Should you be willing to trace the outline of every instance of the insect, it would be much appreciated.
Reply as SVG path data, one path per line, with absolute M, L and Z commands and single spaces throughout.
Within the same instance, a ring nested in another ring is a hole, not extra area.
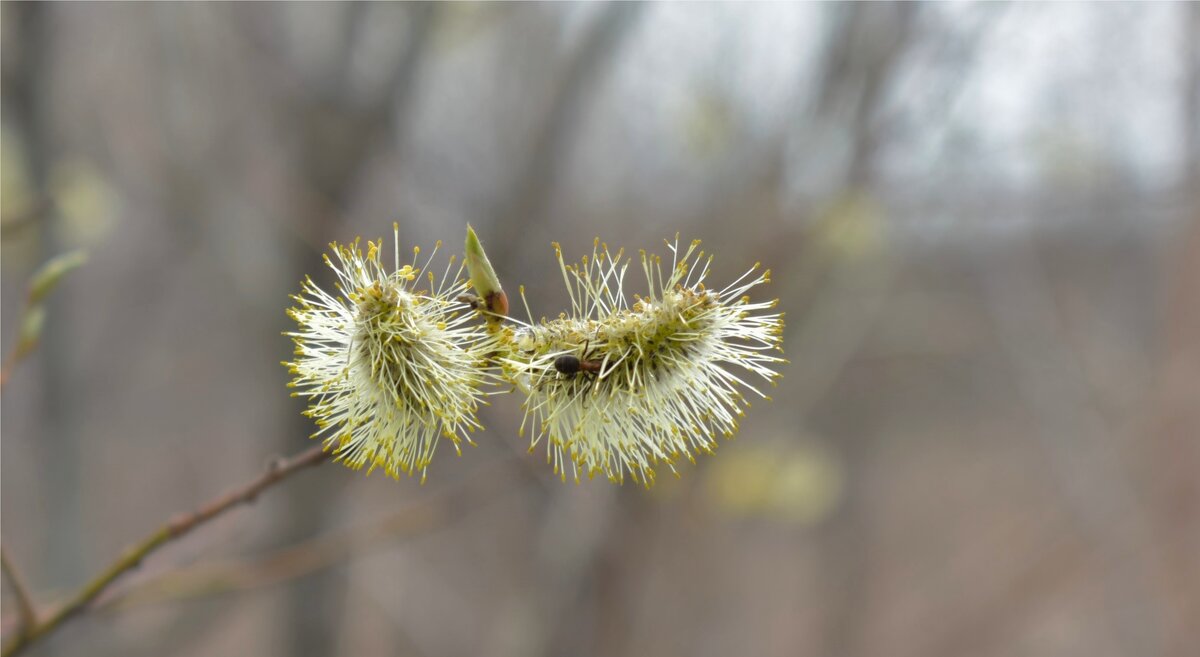
M 465 293 L 457 296 L 456 300 L 466 304 L 473 310 L 481 310 L 485 308 L 484 301 L 477 295 L 469 293 Z
M 492 292 L 487 295 L 486 299 L 472 293 L 466 293 L 458 295 L 456 299 L 461 302 L 466 304 L 474 310 L 489 313 L 502 317 L 508 314 L 508 304 L 507 297 L 502 290 Z
M 554 362 L 554 368 L 560 373 L 566 375 L 573 376 L 581 372 L 585 372 L 595 374 L 600 374 L 603 366 L 603 361 L 597 360 L 591 360 L 587 358 L 587 343 L 585 342 L 583 352 L 585 357 L 581 358 L 571 354 L 567 354 L 557 357 Z

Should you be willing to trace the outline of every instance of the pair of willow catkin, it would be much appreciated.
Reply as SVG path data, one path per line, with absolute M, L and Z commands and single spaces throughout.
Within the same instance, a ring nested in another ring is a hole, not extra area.
M 630 260 L 599 243 L 577 264 L 566 264 L 556 243 L 558 264 L 571 298 L 571 310 L 552 320 L 502 322 L 472 295 L 454 256 L 439 279 L 430 269 L 436 249 L 422 264 L 416 248 L 411 263 L 401 264 L 398 243 L 393 247 L 391 269 L 383 265 L 381 243 L 332 245 L 334 257 L 325 259 L 336 275 L 334 296 L 306 278 L 289 314 L 297 322 L 295 360 L 285 363 L 293 375 L 294 394 L 310 400 L 306 413 L 318 424 L 316 434 L 340 461 L 354 468 L 382 469 L 392 477 L 420 472 L 423 480 L 441 437 L 452 442 L 456 450 L 480 425 L 476 417 L 477 407 L 506 381 L 526 395 L 521 432 L 530 431 L 532 449 L 545 440 L 548 460 L 562 478 L 601 475 L 620 483 L 628 476 L 648 486 L 654 482 L 656 467 L 664 465 L 674 472 L 677 460 L 715 449 L 718 436 L 732 437 L 748 402 L 743 391 L 766 398 L 757 386 L 777 379 L 784 314 L 770 312 L 777 302 L 752 302 L 746 292 L 770 279 L 757 265 L 723 290 L 709 290 L 704 283 L 711 259 L 694 243 L 681 250 L 676 237 L 668 269 L 660 257 L 642 252 L 639 261 L 648 284 L 648 296 L 628 299 L 622 287 Z M 479 271 L 471 271 L 478 292 L 489 297 L 500 290 L 480 290 Z M 486 264 L 472 232 L 468 239 L 468 261 L 473 243 Z

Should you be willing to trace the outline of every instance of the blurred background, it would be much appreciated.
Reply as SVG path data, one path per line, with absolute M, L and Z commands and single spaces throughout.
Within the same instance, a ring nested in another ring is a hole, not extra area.
M 32 655 L 346 655 L 958 657 L 964 655 L 1194 655 L 1200 599 L 1200 4 L 964 4 L 2 4 L 2 348 L 12 348 L 29 275 L 50 256 L 83 247 L 90 260 L 54 293 L 40 350 L 16 369 L 3 394 L 2 537 L 42 604 L 60 600 L 160 522 L 256 475 L 270 458 L 307 449 L 312 426 L 285 392 L 289 295 L 306 272 L 328 284 L 320 256 L 328 241 L 385 236 L 397 220 L 404 248 L 441 241 L 459 254 L 467 221 L 478 230 L 510 295 L 525 283 L 535 315 L 556 315 L 567 301 L 549 242 L 578 258 L 597 236 L 628 249 L 660 249 L 664 237 L 700 238 L 716 254 L 714 284 L 733 279 L 757 260 L 769 267 L 788 322 L 784 376 L 772 403 L 754 404 L 737 439 L 650 490 L 605 483 L 561 484 L 518 434 L 519 398 L 501 395 L 482 416 L 488 428 L 460 458 L 443 448 L 423 486 L 328 465 L 295 478 L 157 554 Z M 16 609 L 6 584 L 3 611 L 8 632 Z

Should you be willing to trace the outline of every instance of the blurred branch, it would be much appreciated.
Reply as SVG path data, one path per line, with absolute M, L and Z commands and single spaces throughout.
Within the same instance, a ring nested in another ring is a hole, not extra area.
M 148 556 L 166 544 L 177 539 L 239 505 L 252 502 L 260 493 L 300 471 L 324 462 L 331 456 L 320 444 L 290 458 L 276 460 L 264 472 L 249 483 L 228 492 L 193 511 L 169 520 L 122 555 L 44 620 L 29 627 L 3 648 L 0 657 L 7 657 L 18 654 L 40 639 L 53 632 L 68 620 L 83 611 L 120 576 L 136 567 Z
M 1003 585 L 1001 590 L 981 604 L 978 609 L 969 610 L 960 617 L 952 617 L 948 623 L 944 617 L 933 623 L 930 642 L 914 654 L 937 657 L 970 654 L 983 651 L 985 647 L 1004 644 L 1003 638 L 1019 620 L 1037 614 L 1038 604 L 1050 598 L 1052 594 L 1085 574 L 1085 560 L 1088 555 L 1087 549 L 1074 540 L 1059 539 L 1047 546 L 1044 552 Z
M 33 227 L 46 218 L 52 207 L 51 200 L 44 198 L 33 202 L 31 206 L 18 213 L 11 214 L 0 217 L 0 236 L 9 239 L 18 237 L 28 229 Z
M 882 137 L 876 120 L 887 97 L 886 89 L 898 73 L 898 64 L 911 44 L 912 28 L 919 7 L 900 4 L 887 10 L 881 5 L 859 5 L 839 7 L 850 12 L 843 32 L 834 37 L 832 60 L 825 69 L 832 104 L 822 108 L 826 117 L 845 112 L 851 137 L 849 161 L 845 172 L 843 201 L 863 195 L 852 207 L 876 196 L 879 182 L 875 170 Z M 863 628 L 869 626 L 870 598 L 878 580 L 880 555 L 876 546 L 879 527 L 872 517 L 868 476 L 865 471 L 879 434 L 868 431 L 846 439 L 840 451 L 851 474 L 840 512 L 834 516 L 820 548 L 822 560 L 830 565 L 826 581 L 828 614 L 818 651 L 850 657 L 865 652 L 861 639 Z M 827 394 L 868 335 L 867 324 L 859 328 L 845 324 L 829 335 L 850 334 L 841 338 L 827 337 L 826 347 L 842 347 L 840 357 L 826 358 L 829 376 L 808 394 Z M 866 302 L 867 313 L 881 314 L 888 287 L 894 283 L 897 262 L 886 254 L 880 254 L 875 262 L 860 267 L 851 278 L 859 277 L 881 297 Z M 885 225 L 886 211 L 881 208 L 865 209 L 876 214 L 876 226 Z M 853 44 L 849 52 L 843 46 Z
M 1195 288 L 1200 279 L 1200 205 L 1192 205 L 1192 219 L 1175 238 L 1176 247 L 1163 284 L 1160 326 L 1163 346 L 1159 368 L 1148 401 L 1148 418 L 1142 442 L 1148 449 L 1147 458 L 1154 476 L 1149 488 L 1155 541 L 1163 548 L 1157 576 L 1169 614 L 1164 620 L 1170 631 L 1165 656 L 1180 657 L 1194 653 L 1194 619 L 1200 617 L 1200 550 L 1200 482 L 1196 475 L 1200 470 L 1200 411 L 1196 403 L 1200 387 L 1200 303 Z M 1200 46 L 1196 46 L 1193 76 L 1197 78 L 1196 89 L 1200 92 Z M 1194 23 L 1200 28 L 1200 6 L 1192 9 Z M 1200 163 L 1192 168 L 1200 181 Z M 1200 110 L 1200 97 L 1194 101 Z M 1200 161 L 1200 153 L 1192 156 Z
M 1137 554 L 1160 558 L 1162 547 L 1153 537 L 1123 461 L 1117 456 L 1120 446 L 1114 431 L 1097 410 L 1082 359 L 1062 320 L 1045 265 L 1028 230 L 1009 246 L 980 261 L 985 301 L 994 316 L 997 337 L 1011 364 L 1016 387 L 1031 415 L 1034 444 L 1042 450 L 1077 529 L 1100 549 L 1100 556 L 1105 562 L 1126 565 L 1103 572 L 1102 595 L 1114 637 L 1126 653 L 1140 652 L 1133 647 L 1151 648 L 1146 654 L 1160 654 L 1165 643 L 1159 623 L 1142 623 L 1129 610 L 1134 609 L 1150 618 L 1163 618 L 1161 603 L 1149 593 L 1148 560 L 1129 562 L 1128 555 Z
M 556 182 L 579 122 L 586 111 L 590 93 L 594 93 L 604 74 L 618 57 L 621 41 L 631 30 L 644 7 L 643 3 L 619 3 L 608 4 L 565 65 L 531 146 L 507 198 L 500 203 L 496 219 L 497 225 L 522 227 L 511 233 L 514 237 L 493 247 L 498 262 L 512 262 L 520 258 L 522 248 L 545 221 L 544 213 L 554 191 L 558 186 Z
M 409 504 L 397 511 L 378 519 L 319 535 L 257 557 L 206 564 L 171 571 L 98 600 L 95 607 L 99 609 L 123 609 L 180 600 L 256 589 L 300 578 L 345 560 L 348 556 L 368 549 L 385 540 L 412 536 L 452 523 L 467 511 L 477 508 L 476 500 L 495 500 L 513 474 L 508 471 L 512 460 L 506 460 L 501 467 L 489 468 L 492 472 L 467 477 L 464 485 L 442 491 Z
M 82 413 L 74 395 L 80 382 L 71 369 L 75 345 L 69 336 L 75 307 L 56 297 L 46 304 L 55 319 L 38 328 L 39 368 L 36 441 L 38 460 L 36 466 L 44 515 L 55 520 L 46 525 L 42 542 L 45 546 L 45 558 L 39 559 L 41 575 L 48 585 L 57 586 L 83 578 L 84 544 L 81 485 L 84 468 L 79 420 Z M 66 225 L 53 196 L 52 172 L 66 152 L 58 92 L 64 70 L 54 62 L 63 42 L 62 13 L 51 6 L 30 3 L 7 6 L 12 49 L 4 45 L 4 63 L 21 62 L 5 82 L 1 100 L 5 124 L 20 143 L 29 196 L 43 209 L 43 216 L 34 224 L 36 240 L 35 252 L 45 261 L 64 251 Z M 27 316 L 21 319 L 21 332 L 32 327 Z M 12 370 L 6 367 L 0 378 L 0 387 Z
M 1200 128 L 1193 119 L 1200 110 L 1200 42 L 1192 37 L 1200 28 L 1200 6 L 1193 4 L 1187 6 L 1185 18 L 1182 20 L 1184 32 L 1189 37 L 1182 40 L 1184 53 L 1182 57 L 1184 70 L 1181 95 L 1183 113 L 1179 114 L 1183 121 L 1182 129 L 1186 146 L 1186 153 L 1184 185 L 1190 190 L 1194 190 L 1196 185 L 1200 180 Z
M 6 550 L 0 545 L 0 565 L 3 569 L 3 573 L 8 580 L 18 602 L 19 620 L 18 634 L 23 636 L 35 626 L 37 621 L 37 616 L 31 597 L 22 577 L 9 558 Z

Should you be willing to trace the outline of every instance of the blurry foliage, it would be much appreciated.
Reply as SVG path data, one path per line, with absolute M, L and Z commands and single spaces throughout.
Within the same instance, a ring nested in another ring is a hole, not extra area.
M 439 54 L 451 52 L 470 44 L 493 28 L 496 21 L 501 19 L 506 9 L 502 3 L 453 2 L 440 8 L 441 14 L 435 27 L 436 31 L 432 45 Z
M 760 517 L 777 521 L 809 526 L 818 524 L 834 512 L 843 494 L 844 476 L 842 466 L 832 454 L 809 441 L 785 445 L 749 445 L 744 443 L 722 450 L 721 458 L 714 459 L 707 469 L 706 486 L 708 495 L 717 510 L 736 516 Z
M 41 304 L 44 300 L 62 281 L 67 274 L 86 263 L 87 257 L 85 252 L 81 250 L 76 250 L 59 255 L 49 260 L 36 271 L 31 279 L 29 286 L 28 303 L 32 305 Z
M 683 120 L 682 125 L 685 142 L 690 152 L 699 157 L 713 157 L 725 152 L 736 135 L 736 111 L 724 94 L 717 92 L 699 92 L 692 96 Z
M 55 162 L 50 178 L 50 188 L 54 204 L 60 215 L 60 239 L 63 243 L 73 245 L 91 245 L 101 243 L 114 229 L 120 209 L 119 194 L 104 178 L 100 170 L 86 159 L 81 157 L 69 157 Z
M 17 221 L 34 211 L 36 204 L 28 176 L 25 155 L 19 136 L 11 134 L 7 128 L 0 129 L 0 219 L 6 224 Z
M 886 225 L 882 207 L 865 190 L 853 190 L 837 198 L 815 218 L 813 233 L 814 243 L 839 259 L 852 261 L 859 260 L 868 260 L 879 256 L 886 246 Z
M 45 300 L 61 283 L 67 274 L 86 263 L 87 257 L 83 251 L 72 251 L 51 258 L 35 272 L 29 282 L 26 300 L 19 324 L 18 339 L 4 365 L 6 379 L 12 367 L 31 353 L 38 345 L 42 335 L 46 319 Z

